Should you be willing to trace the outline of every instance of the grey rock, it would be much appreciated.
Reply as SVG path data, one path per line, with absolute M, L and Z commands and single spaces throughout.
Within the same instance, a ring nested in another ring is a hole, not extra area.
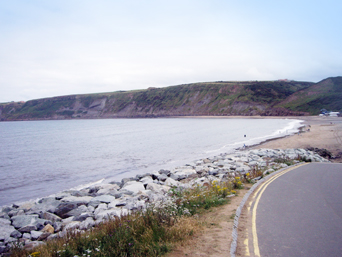
M 100 204 L 102 203 L 98 200 L 93 200 L 89 202 L 88 207 L 90 206 L 94 208 L 95 208 Z
M 13 208 L 8 206 L 4 207 L 3 207 L 1 211 L 1 212 L 6 213 L 11 212 L 9 211 L 13 210 Z
M 130 196 L 134 194 L 134 192 L 126 189 L 122 189 L 119 191 L 123 194 L 122 197 L 125 195 L 126 195 Z
M 218 175 L 219 171 L 218 169 L 211 169 L 213 170 L 209 170 L 208 174 L 211 175 L 215 176 Z
M 56 234 L 52 234 L 48 236 L 46 240 L 49 241 L 54 240 L 58 238 L 59 238 L 59 237 L 58 233 L 54 233 Z
M 93 214 L 91 213 L 86 212 L 84 213 L 83 213 L 74 217 L 73 220 L 74 221 L 83 221 L 90 217 L 93 217 Z
M 6 242 L 10 237 L 11 233 L 15 231 L 16 230 L 13 226 L 5 225 L 7 226 L 2 226 L 0 232 L 0 241 L 4 241 Z
M 135 178 L 129 177 L 131 178 L 123 178 L 121 181 L 121 187 L 123 187 L 127 182 L 132 181 L 136 181 Z
M 79 197 L 87 196 L 88 194 L 88 193 L 84 191 L 74 190 L 70 190 L 66 192 L 68 193 L 72 196 Z
M 100 195 L 102 196 L 98 196 L 94 197 L 92 201 L 100 201 L 102 203 L 109 203 L 114 200 L 115 200 L 115 197 L 110 195 Z
M 72 196 L 68 196 L 66 197 L 65 197 L 60 201 L 64 202 L 68 202 L 77 203 L 77 205 L 87 205 L 91 200 L 92 202 L 93 197 L 91 196 L 84 196 L 80 197 Z
M 145 187 L 148 183 L 152 183 L 153 181 L 152 177 L 150 176 L 147 176 L 143 177 L 140 181 Z
M 85 205 L 81 205 L 79 206 L 75 209 L 72 210 L 65 214 L 65 217 L 78 216 L 82 214 L 83 213 L 88 211 L 88 209 Z
M 63 223 L 61 222 L 56 222 L 53 224 L 54 230 L 55 228 L 55 233 L 56 233 L 62 230 Z
M 94 212 L 95 216 L 100 212 L 104 210 L 107 210 L 108 208 L 107 204 L 103 203 L 99 205 Z
M 22 234 L 23 233 L 18 232 L 20 231 L 14 230 L 10 235 L 10 237 L 17 238 L 21 238 Z
M 0 224 L 1 228 L 3 226 L 9 225 L 7 226 L 11 225 L 11 221 L 8 219 L 0 218 Z
M 170 189 L 170 187 L 169 186 L 154 184 L 156 183 L 151 183 L 147 185 L 146 189 L 149 190 L 160 193 L 167 193 Z
M 116 209 L 110 209 L 108 210 L 104 210 L 100 211 L 95 214 L 95 219 L 97 220 L 110 219 L 110 218 L 115 216 L 118 217 L 120 216 L 120 210 Z
M 101 185 L 101 189 L 97 192 L 97 195 L 113 195 L 121 188 L 118 185 L 114 184 L 104 184 L 106 185 Z
M 45 212 L 49 212 L 53 213 L 58 205 L 61 203 L 53 197 L 47 197 L 49 198 L 44 198 L 39 200 L 37 204 L 32 207 L 31 208 L 32 211 L 37 211 L 37 212 L 41 211 Z
M 84 221 L 80 223 L 79 228 L 79 229 L 84 230 L 90 229 L 91 228 L 95 226 L 95 222 L 93 218 L 92 217 L 88 217 L 88 218 L 84 220 Z
M 258 162 L 256 161 L 251 161 L 247 164 L 250 166 L 257 166 L 258 164 Z
M 19 216 L 15 216 L 11 218 L 12 222 L 12 225 L 16 228 L 21 228 L 29 225 L 33 225 L 37 227 L 39 229 L 40 226 L 44 226 L 44 224 L 45 220 L 39 218 L 38 215 L 21 215 Z
M 73 221 L 69 222 L 64 228 L 64 231 L 71 231 L 76 229 L 80 227 L 79 226 L 81 222 L 79 221 Z
M 168 176 L 165 174 L 161 174 L 158 176 L 158 180 L 164 182 L 167 178 L 168 180 Z
M 171 172 L 170 170 L 166 170 L 162 169 L 158 171 L 159 174 L 163 174 L 167 176 L 169 176 Z
M 165 181 L 165 184 L 166 186 L 175 187 L 179 186 L 179 183 L 181 183 L 171 178 L 167 178 Z
M 120 197 L 123 197 L 124 193 L 119 191 L 117 192 L 113 195 L 116 199 L 122 198 Z
M 24 233 L 22 236 L 22 238 L 31 240 L 31 234 L 29 233 Z
M 31 236 L 31 237 L 32 240 L 36 240 L 44 233 L 40 231 L 32 231 L 30 232 Z
M 52 233 L 47 232 L 43 232 L 38 238 L 37 240 L 42 241 L 47 239 Z
M 33 225 L 29 225 L 22 227 L 17 230 L 20 231 L 22 233 L 29 233 L 33 230 L 37 230 L 37 227 Z
M 8 215 L 10 217 L 17 216 L 17 215 L 19 211 L 18 209 L 14 209 L 10 211 L 9 210 Z
M 54 213 L 60 217 L 64 219 L 65 218 L 69 217 L 69 215 L 67 215 L 67 213 L 74 209 L 76 209 L 78 207 L 78 203 L 76 202 L 61 202 L 56 208 Z
M 10 219 L 9 215 L 8 214 L 4 212 L 0 212 L 0 218 L 6 219 Z
M 135 193 L 138 193 L 140 191 L 144 191 L 145 189 L 144 184 L 140 182 L 133 181 L 129 181 L 131 182 L 128 182 L 122 187 L 121 192 L 123 192 L 123 190 L 131 191 Z
M 101 188 L 97 186 L 92 187 L 88 188 L 88 194 L 92 196 L 96 196 L 97 193 Z
M 39 217 L 43 219 L 48 220 L 54 222 L 60 222 L 62 219 L 58 216 L 52 213 L 47 212 L 43 212 L 41 213 L 40 213 Z

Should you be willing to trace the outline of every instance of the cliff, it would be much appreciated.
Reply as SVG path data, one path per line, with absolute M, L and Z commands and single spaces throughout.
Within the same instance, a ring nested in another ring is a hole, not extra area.
M 150 88 L 145 90 L 125 91 L 95 94 L 63 96 L 33 100 L 25 102 L 16 102 L 0 104 L 0 117 L 1 121 L 10 120 L 68 119 L 87 118 L 108 118 L 141 117 L 188 116 L 211 115 L 234 115 L 251 116 L 255 115 L 272 116 L 301 115 L 316 114 L 318 107 L 312 108 L 304 108 L 313 102 L 302 99 L 308 99 L 312 90 L 316 90 L 315 98 L 323 94 L 317 88 L 322 88 L 325 84 L 334 85 L 336 78 L 331 78 L 327 81 L 318 83 L 291 81 L 276 81 L 218 82 L 196 83 L 160 88 Z M 334 103 L 340 100 L 333 98 Z

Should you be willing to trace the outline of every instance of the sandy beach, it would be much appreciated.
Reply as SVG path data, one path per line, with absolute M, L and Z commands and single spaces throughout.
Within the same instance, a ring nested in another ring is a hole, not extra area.
M 327 117 L 308 116 L 304 117 L 294 117 L 292 118 L 304 120 L 304 126 L 301 133 L 274 140 L 269 141 L 256 146 L 250 147 L 254 149 L 265 148 L 276 149 L 299 148 L 306 148 L 310 147 L 317 148 L 322 148 L 326 149 L 331 152 L 337 159 L 331 159 L 332 162 L 342 162 L 341 154 L 342 152 L 342 117 Z

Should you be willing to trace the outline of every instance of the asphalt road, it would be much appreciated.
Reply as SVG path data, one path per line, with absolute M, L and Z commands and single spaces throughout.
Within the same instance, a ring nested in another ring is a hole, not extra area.
M 254 201 L 251 206 L 256 209 L 255 222 L 255 233 L 257 240 L 254 240 L 254 251 L 258 249 L 261 256 L 284 256 L 289 257 L 304 256 L 308 256 L 312 257 L 317 256 L 342 256 L 342 164 L 333 164 L 313 163 L 296 168 L 279 176 L 265 186 L 264 189 L 257 192 L 260 196 L 259 201 Z M 252 251 L 251 256 L 259 256 Z M 258 198 L 256 194 L 255 200 Z
M 257 188 L 247 201 L 241 216 L 242 224 L 239 228 L 239 234 L 237 256 L 287 257 L 308 256 L 313 257 L 317 256 L 321 257 L 342 256 L 342 164 L 322 163 L 313 163 L 287 169 L 269 178 Z

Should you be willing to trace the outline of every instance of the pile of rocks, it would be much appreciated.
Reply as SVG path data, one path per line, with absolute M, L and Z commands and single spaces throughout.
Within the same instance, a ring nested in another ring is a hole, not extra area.
M 138 175 L 133 178 L 126 178 L 121 181 L 98 185 L 79 190 L 70 190 L 48 197 L 42 198 L 35 202 L 29 202 L 3 207 L 0 213 L 0 253 L 6 252 L 13 242 L 20 241 L 27 248 L 32 248 L 40 244 L 44 244 L 44 240 L 65 236 L 68 230 L 86 230 L 111 217 L 124 215 L 137 210 L 144 210 L 150 204 L 156 204 L 169 200 L 168 190 L 173 187 L 180 187 L 187 188 L 197 185 L 225 180 L 244 174 L 256 167 L 261 168 L 265 173 L 288 166 L 287 164 L 274 161 L 278 159 L 296 159 L 300 158 L 314 162 L 324 162 L 328 161 L 313 152 L 302 149 L 274 150 L 269 149 L 261 149 L 246 151 L 238 151 L 232 154 L 223 154 L 210 158 L 202 159 L 172 170 L 161 170 L 150 174 Z

